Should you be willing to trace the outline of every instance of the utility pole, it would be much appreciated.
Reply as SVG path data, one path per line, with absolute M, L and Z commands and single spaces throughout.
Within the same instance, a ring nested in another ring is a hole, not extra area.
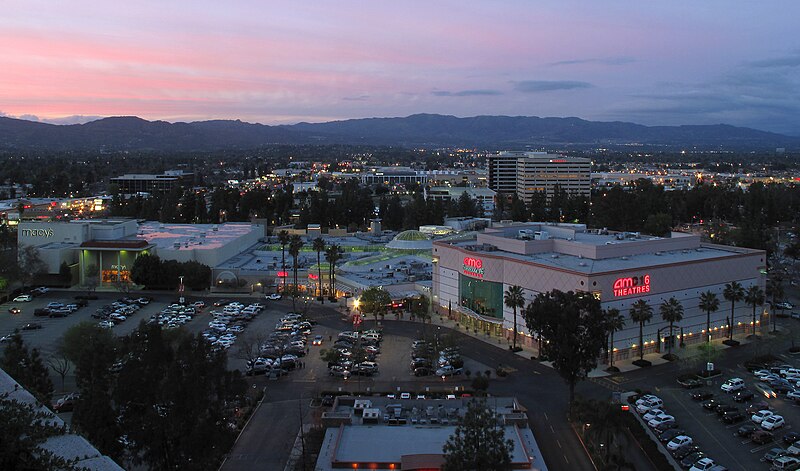
M 302 395 L 301 393 L 298 403 L 298 411 L 300 422 L 300 429 L 301 449 L 301 453 L 302 467 L 303 471 L 307 470 L 306 463 L 306 454 L 304 434 L 304 429 L 302 407 Z

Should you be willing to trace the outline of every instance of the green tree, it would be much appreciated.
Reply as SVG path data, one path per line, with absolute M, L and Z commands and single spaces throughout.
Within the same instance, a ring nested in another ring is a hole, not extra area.
M 49 406 L 51 402 L 54 388 L 47 369 L 42 360 L 38 350 L 35 348 L 29 351 L 21 336 L 18 332 L 11 336 L 11 340 L 6 345 L 0 360 L 0 367 L 33 395 L 41 403 Z
M 673 326 L 675 322 L 679 322 L 683 319 L 684 309 L 682 305 L 675 297 L 671 297 L 659 306 L 659 310 L 663 320 L 669 323 L 669 334 L 672 338 L 668 345 L 668 355 L 671 360 L 672 358 L 672 345 L 674 341 L 673 330 Z
M 625 325 L 625 317 L 620 313 L 619 309 L 614 308 L 610 308 L 605 311 L 605 317 L 608 328 L 610 338 L 609 357 L 609 369 L 613 369 L 614 345 L 614 334 L 619 331 L 623 330 Z
M 667 236 L 670 232 L 672 228 L 672 219 L 671 215 L 664 213 L 657 213 L 655 214 L 648 215 L 642 229 L 644 233 L 659 236 Z
M 53 422 L 50 414 L 33 405 L 14 400 L 9 397 L 9 393 L 0 394 L 0 456 L 0 469 L 7 471 L 52 470 L 75 470 L 74 461 L 67 461 L 40 447 L 48 438 L 68 433 L 67 426 L 58 426 Z
M 282 257 L 281 261 L 282 265 L 283 283 L 282 291 L 285 292 L 286 290 L 286 272 L 285 251 L 286 247 L 289 243 L 290 237 L 288 231 L 284 230 L 280 230 L 278 234 L 279 244 L 280 242 L 282 253 Z
M 377 320 L 379 315 L 383 316 L 386 313 L 387 307 L 392 302 L 391 297 L 388 292 L 379 287 L 370 287 L 362 292 L 360 299 L 360 303 L 359 307 L 365 315 L 373 314 L 377 322 Z
M 67 263 L 62 261 L 59 268 L 59 277 L 63 285 L 67 287 L 71 286 L 72 279 L 72 275 L 71 270 Z
M 460 420 L 453 434 L 447 441 L 443 447 L 445 461 L 441 469 L 445 471 L 504 471 L 511 470 L 511 456 L 514 446 L 513 440 L 505 440 L 505 429 L 500 423 L 496 415 L 487 405 L 485 401 L 479 400 L 473 400 L 467 405 L 467 409 L 464 415 Z
M 653 309 L 645 300 L 641 299 L 633 303 L 633 304 L 629 312 L 632 321 L 639 324 L 639 345 L 640 361 L 643 360 L 644 351 L 643 332 L 644 324 L 649 323 L 653 315 Z
M 762 306 L 765 301 L 765 295 L 762 289 L 758 285 L 754 285 L 747 289 L 745 296 L 745 303 L 752 307 L 752 329 L 753 327 L 752 335 L 755 336 L 756 334 L 756 310 L 758 306 Z
M 119 409 L 119 422 L 131 445 L 130 453 L 135 464 L 144 464 L 150 469 L 168 469 L 197 470 L 218 469 L 224 454 L 228 452 L 236 437 L 235 408 L 240 406 L 246 385 L 237 370 L 228 371 L 226 353 L 212 351 L 210 344 L 200 336 L 192 336 L 181 330 L 162 332 L 158 325 L 149 326 L 141 323 L 137 331 L 123 339 L 121 349 L 125 363 L 119 373 L 114 390 L 114 400 Z
M 28 245 L 23 245 L 18 251 L 18 275 L 24 286 L 29 286 L 39 277 L 47 272 L 47 266 L 42 260 L 38 249 L 34 246 Z
M 99 285 L 100 281 L 100 272 L 99 267 L 95 264 L 90 264 L 86 269 L 84 276 L 84 281 L 82 286 L 86 291 L 88 296 L 90 296 L 92 292 L 96 290 Z
M 707 320 L 706 333 L 707 343 L 710 344 L 711 340 L 710 315 L 719 309 L 719 301 L 716 295 L 710 290 L 700 294 L 699 309 L 707 313 Z
M 585 293 L 553 291 L 539 294 L 526 307 L 523 314 L 529 329 L 539 328 L 547 342 L 542 343 L 543 355 L 553 362 L 553 367 L 568 385 L 570 408 L 574 400 L 574 389 L 578 381 L 585 379 L 590 371 L 597 367 L 597 360 L 605 345 L 608 331 L 608 324 L 602 313 L 599 300 L 593 296 Z
M 735 315 L 735 303 L 742 301 L 744 299 L 745 293 L 744 289 L 741 284 L 735 281 L 726 284 L 723 291 L 723 297 L 731 303 L 731 314 L 729 322 L 729 340 L 733 340 L 733 331 Z
M 419 318 L 424 324 L 430 316 L 429 314 L 430 302 L 429 298 L 424 295 L 420 295 L 417 297 L 409 300 L 410 306 L 410 310 L 412 318 Z
M 326 245 L 325 241 L 322 237 L 318 237 L 313 240 L 312 246 L 317 255 L 317 260 L 318 278 L 317 282 L 318 288 L 318 297 L 324 305 L 324 298 L 323 294 L 322 285 L 323 280 L 321 272 L 321 252 L 325 251 Z
M 525 304 L 525 300 L 522 287 L 514 285 L 504 292 L 504 303 L 506 307 L 512 308 L 513 312 L 513 339 L 512 348 L 515 352 L 517 349 L 517 336 L 518 332 L 517 321 L 517 308 L 523 308 Z

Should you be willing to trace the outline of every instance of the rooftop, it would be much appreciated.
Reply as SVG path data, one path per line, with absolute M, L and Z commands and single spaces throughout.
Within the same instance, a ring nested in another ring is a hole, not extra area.
M 172 224 L 149 221 L 139 225 L 137 238 L 144 240 L 160 249 L 179 250 L 211 250 L 220 248 L 252 232 L 256 226 L 248 223 L 200 224 Z

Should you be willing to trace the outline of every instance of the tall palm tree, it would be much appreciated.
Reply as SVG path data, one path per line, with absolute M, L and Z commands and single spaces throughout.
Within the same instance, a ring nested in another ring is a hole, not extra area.
M 620 331 L 625 327 L 625 317 L 620 313 L 619 309 L 614 308 L 610 308 L 605 311 L 605 317 L 610 338 L 609 357 L 609 369 L 613 369 L 614 343 L 614 336 L 615 332 Z
M 292 292 L 293 310 L 295 312 L 295 305 L 298 292 L 298 258 L 300 250 L 304 245 L 303 241 L 299 235 L 292 235 L 289 244 L 289 254 L 294 258 L 293 269 L 293 279 L 294 283 Z
M 752 285 L 747 291 L 745 295 L 745 303 L 752 306 L 752 321 L 753 331 L 752 335 L 755 335 L 756 329 L 756 310 L 757 306 L 763 305 L 765 301 L 765 295 L 763 290 L 757 285 Z
M 777 317 L 774 312 L 775 308 L 776 300 L 784 298 L 784 292 L 783 279 L 781 273 L 773 273 L 768 280 L 767 290 L 770 296 L 772 306 L 773 332 L 776 332 L 776 327 Z
M 286 288 L 286 278 L 287 278 L 285 258 L 285 249 L 288 244 L 290 239 L 289 234 L 286 230 L 281 230 L 278 235 L 279 242 L 282 248 L 282 266 L 283 282 L 283 286 L 282 291 L 285 292 Z
M 517 346 L 516 344 L 518 327 L 517 329 L 517 308 L 524 308 L 525 300 L 522 287 L 514 285 L 504 292 L 504 300 L 505 306 L 512 308 L 513 312 L 513 339 L 512 348 L 516 351 Z
M 341 260 L 343 252 L 341 247 L 335 243 L 328 246 L 325 252 L 325 258 L 329 265 L 329 279 L 331 296 L 336 297 L 335 273 L 336 263 Z
M 710 291 L 706 291 L 700 295 L 699 308 L 703 311 L 707 313 L 707 325 L 706 329 L 707 341 L 710 345 L 711 338 L 710 325 L 710 314 L 718 310 L 720 304 L 716 294 Z
M 670 336 L 672 336 L 673 328 L 675 322 L 679 322 L 683 319 L 684 309 L 682 305 L 675 297 L 672 297 L 665 301 L 660 305 L 659 310 L 663 320 L 669 323 L 669 328 Z M 668 355 L 672 357 L 672 341 L 668 345 Z
M 643 360 L 643 326 L 651 320 L 653 315 L 653 309 L 645 300 L 641 299 L 633 303 L 633 304 L 629 312 L 632 321 L 639 324 L 639 346 L 640 360 Z
M 745 295 L 744 289 L 741 284 L 735 281 L 733 281 L 725 285 L 723 292 L 724 298 L 731 303 L 731 313 L 729 327 L 729 340 L 732 340 L 733 336 L 734 316 L 735 303 L 743 300 Z
M 313 249 L 317 254 L 318 280 L 318 299 L 319 297 L 324 305 L 324 298 L 322 290 L 322 283 L 323 279 L 321 275 L 321 252 L 325 250 L 326 246 L 324 239 L 322 237 L 318 237 L 313 240 Z

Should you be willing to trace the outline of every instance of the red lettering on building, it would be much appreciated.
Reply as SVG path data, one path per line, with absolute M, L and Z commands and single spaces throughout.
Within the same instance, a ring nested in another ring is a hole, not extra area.
M 472 257 L 464 257 L 462 264 L 463 273 L 478 278 L 483 278 L 484 274 L 483 262 L 480 259 Z
M 650 274 L 639 276 L 618 278 L 613 285 L 613 296 L 618 297 L 649 293 L 651 289 L 650 280 Z

